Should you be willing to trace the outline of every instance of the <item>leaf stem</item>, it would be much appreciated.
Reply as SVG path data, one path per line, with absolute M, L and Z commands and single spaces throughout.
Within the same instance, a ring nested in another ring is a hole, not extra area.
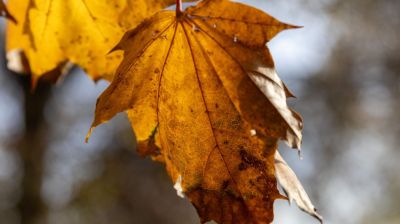
M 182 0 L 176 0 L 176 12 L 177 16 L 181 15 L 182 13 Z

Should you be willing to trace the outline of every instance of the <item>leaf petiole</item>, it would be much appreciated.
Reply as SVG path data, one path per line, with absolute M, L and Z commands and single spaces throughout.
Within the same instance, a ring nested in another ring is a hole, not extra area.
M 178 16 L 182 14 L 182 0 L 176 0 L 176 15 Z

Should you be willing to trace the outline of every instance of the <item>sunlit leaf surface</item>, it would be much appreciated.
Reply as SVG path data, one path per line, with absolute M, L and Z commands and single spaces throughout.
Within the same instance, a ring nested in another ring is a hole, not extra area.
M 119 112 L 127 111 L 138 140 L 141 154 L 150 154 L 156 159 L 165 163 L 167 170 L 175 183 L 175 188 L 186 195 L 196 207 L 203 222 L 214 220 L 220 223 L 270 223 L 273 219 L 273 201 L 281 197 L 277 190 L 274 165 L 274 157 L 279 139 L 285 139 L 291 146 L 299 148 L 301 141 L 301 117 L 287 107 L 286 98 L 292 95 L 276 74 L 271 56 L 265 44 L 278 33 L 293 26 L 281 23 L 263 12 L 245 5 L 224 0 L 201 1 L 197 6 L 188 8 L 183 14 L 170 11 L 159 12 L 132 31 L 127 32 L 116 48 L 124 51 L 124 58 L 111 85 L 99 98 L 93 127 L 107 121 Z

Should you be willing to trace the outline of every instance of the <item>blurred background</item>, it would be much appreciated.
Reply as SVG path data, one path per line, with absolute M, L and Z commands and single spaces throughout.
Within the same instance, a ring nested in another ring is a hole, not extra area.
M 340 224 L 400 224 L 400 131 L 400 0 L 268 0 L 244 1 L 257 7 L 285 22 L 304 26 L 304 28 L 284 32 L 269 43 L 279 74 L 299 98 L 289 102 L 304 118 L 303 160 L 299 160 L 296 152 L 282 144 L 280 150 L 301 180 L 314 203 L 325 219 L 325 223 Z M 194 224 L 199 222 L 195 211 L 187 200 L 177 197 L 173 186 L 162 165 L 140 157 L 136 154 L 133 133 L 125 116 L 121 114 L 111 122 L 96 129 L 89 144 L 84 144 L 84 138 L 92 120 L 96 98 L 108 84 L 104 82 L 94 83 L 78 68 L 73 69 L 60 85 L 52 86 L 46 83 L 40 83 L 36 92 L 30 94 L 29 77 L 16 75 L 6 69 L 4 46 L 4 19 L 1 19 L 0 36 L 0 224 L 70 224 L 105 223 L 126 224 L 139 223 Z M 318 222 L 284 201 L 277 201 L 275 224 L 302 224 Z

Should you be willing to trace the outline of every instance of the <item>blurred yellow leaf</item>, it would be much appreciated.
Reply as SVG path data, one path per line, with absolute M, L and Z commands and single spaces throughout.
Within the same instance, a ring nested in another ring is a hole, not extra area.
M 7 51 L 19 50 L 25 54 L 30 66 L 34 81 L 44 74 L 55 70 L 67 62 L 71 62 L 80 66 L 94 79 L 105 78 L 110 80 L 116 68 L 121 61 L 123 55 L 118 52 L 108 55 L 110 50 L 118 41 L 125 31 L 136 26 L 145 18 L 175 2 L 175 0 L 69 0 L 8 0 L 8 7 L 20 23 L 16 24 L 9 23 L 7 30 Z
M 280 22 L 261 11 L 245 5 L 225 0 L 205 0 L 183 12 L 162 11 L 141 23 L 137 28 L 126 33 L 116 48 L 124 51 L 124 59 L 118 69 L 112 83 L 98 99 L 95 117 L 92 128 L 107 121 L 120 112 L 127 111 L 138 140 L 141 154 L 150 154 L 156 159 L 165 163 L 168 173 L 176 183 L 175 187 L 180 195 L 185 194 L 197 208 L 203 222 L 214 220 L 220 223 L 271 223 L 273 219 L 273 201 L 281 197 L 277 190 L 274 165 L 274 157 L 279 139 L 284 139 L 293 147 L 300 148 L 302 123 L 300 116 L 287 107 L 286 99 L 292 95 L 276 74 L 273 61 L 265 44 L 282 30 L 295 27 Z
M 15 23 L 17 23 L 16 19 L 10 14 L 6 6 L 2 0 L 0 0 L 0 15 L 3 16 L 7 17 L 9 19 Z

